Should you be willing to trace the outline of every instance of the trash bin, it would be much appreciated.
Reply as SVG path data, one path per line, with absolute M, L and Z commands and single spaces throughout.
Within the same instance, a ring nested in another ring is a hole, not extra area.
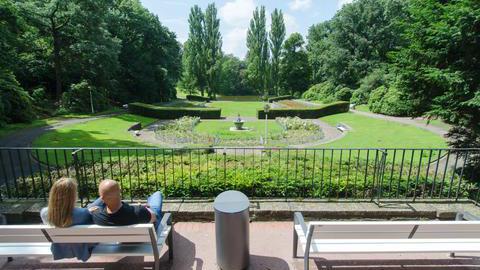
M 225 191 L 216 197 L 214 202 L 215 218 L 216 244 L 217 263 L 221 270 L 239 270 L 246 269 L 249 265 L 249 201 L 246 195 L 238 191 Z

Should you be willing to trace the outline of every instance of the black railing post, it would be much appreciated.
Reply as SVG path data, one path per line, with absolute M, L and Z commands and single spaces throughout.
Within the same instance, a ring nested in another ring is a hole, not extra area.
M 75 176 L 79 186 L 79 195 L 78 195 L 82 206 L 83 206 L 84 188 L 83 189 L 82 179 L 82 175 L 80 171 L 80 164 L 78 156 L 78 152 L 82 151 L 82 149 L 77 149 L 72 152 L 72 158 L 75 171 Z

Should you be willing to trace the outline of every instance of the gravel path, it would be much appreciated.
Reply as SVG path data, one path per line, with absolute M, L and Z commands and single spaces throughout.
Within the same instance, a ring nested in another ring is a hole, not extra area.
M 69 119 L 63 119 L 54 124 L 40 127 L 19 130 L 0 139 L 0 147 L 30 147 L 35 139 L 45 133 L 54 130 L 70 125 L 77 124 L 112 116 L 113 114 L 85 118 Z M 0 158 L 4 161 L 9 161 L 10 159 L 15 162 L 5 164 L 5 171 L 6 178 L 13 182 L 13 176 L 30 175 L 30 165 L 32 169 L 33 174 L 38 171 L 39 164 L 35 159 L 31 158 L 31 154 L 30 150 L 23 150 L 19 151 L 0 151 Z M 0 179 L 0 184 L 4 184 L 6 180 L 3 175 Z M 14 166 L 10 166 L 11 163 Z M 42 167 L 46 167 L 43 164 Z

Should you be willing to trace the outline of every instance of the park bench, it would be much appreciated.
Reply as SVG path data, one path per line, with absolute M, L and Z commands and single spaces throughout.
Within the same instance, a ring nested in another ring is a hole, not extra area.
M 347 126 L 341 123 L 340 123 L 336 125 L 336 127 L 339 131 L 343 133 L 343 132 L 348 131 L 348 130 Z
M 304 252 L 304 270 L 309 269 L 309 257 L 311 253 L 320 254 L 390 253 L 449 253 L 453 257 L 455 252 L 480 252 L 480 221 L 474 216 L 467 213 L 457 214 L 457 221 L 324 221 L 316 221 L 305 223 L 302 214 L 297 212 L 294 216 L 294 230 L 293 257 L 297 257 L 298 241 Z
M 165 243 L 169 246 L 169 259 L 173 259 L 173 226 L 171 222 L 171 214 L 165 213 L 156 232 L 153 224 L 139 224 L 127 226 L 119 226 L 79 225 L 66 228 L 57 228 L 47 225 L 0 225 L 0 257 L 8 257 L 9 262 L 14 257 L 46 256 L 51 255 L 50 247 L 52 243 L 98 243 L 92 251 L 92 256 L 154 256 L 154 269 L 159 270 L 160 251 Z

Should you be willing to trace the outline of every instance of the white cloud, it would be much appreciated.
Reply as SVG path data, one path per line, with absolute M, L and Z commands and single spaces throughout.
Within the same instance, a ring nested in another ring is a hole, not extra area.
M 337 0 L 337 8 L 340 9 L 344 6 L 342 5 L 348 4 L 354 1 L 352 0 Z
M 310 0 L 294 0 L 288 4 L 290 9 L 295 11 L 298 10 L 305 10 L 311 7 L 312 1 Z
M 237 27 L 246 25 L 249 21 L 252 16 L 254 10 L 256 5 L 255 6 L 254 0 L 234 0 L 225 3 L 220 9 L 219 11 L 221 19 L 226 23 L 232 26 L 236 26 Z
M 246 37 L 248 29 L 245 27 L 235 27 L 227 32 L 223 39 L 223 51 L 227 54 L 233 54 L 238 57 L 242 58 L 245 56 L 246 52 Z
M 291 33 L 295 32 L 298 32 L 299 26 L 294 16 L 291 15 L 287 13 L 284 13 L 284 19 L 286 30 L 287 38 Z

